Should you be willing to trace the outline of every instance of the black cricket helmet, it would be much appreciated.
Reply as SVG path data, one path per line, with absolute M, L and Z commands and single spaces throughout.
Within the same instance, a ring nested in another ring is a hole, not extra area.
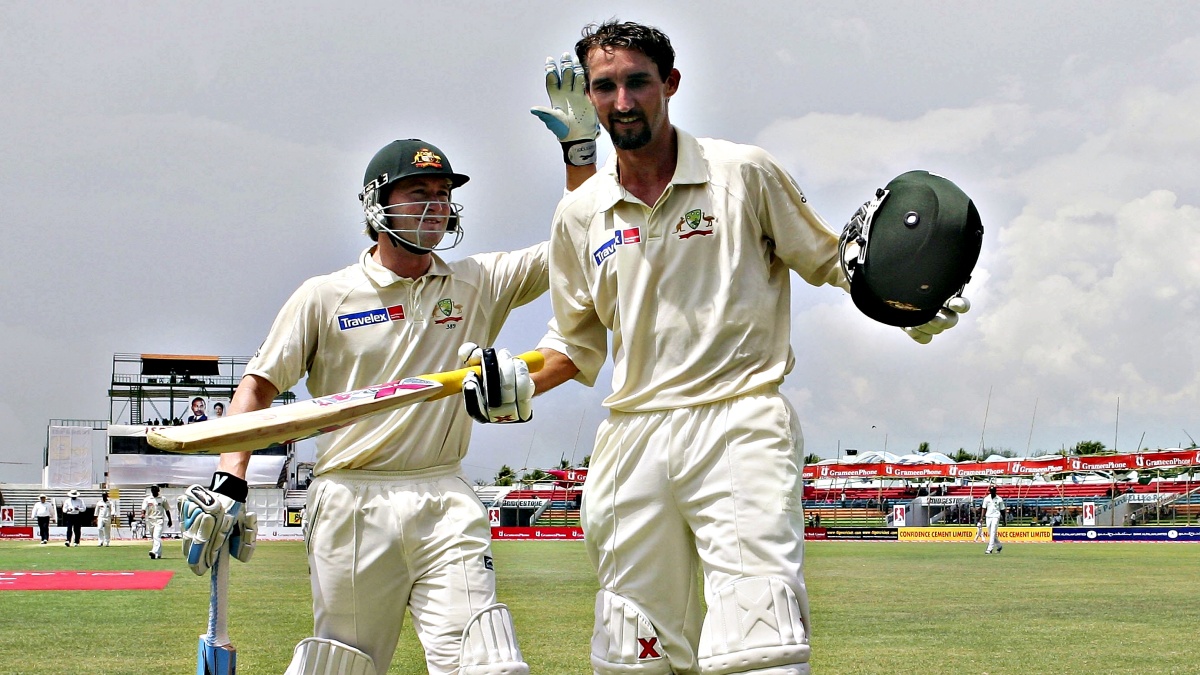
M 840 238 L 841 258 L 855 304 L 866 316 L 885 324 L 903 327 L 919 326 L 932 320 L 949 299 L 961 294 L 979 257 L 984 230 L 977 210 L 971 199 L 953 182 L 937 174 L 917 170 L 900 174 L 876 193 L 845 227 Z M 858 245 L 858 255 L 846 260 L 846 246 L 852 242 Z

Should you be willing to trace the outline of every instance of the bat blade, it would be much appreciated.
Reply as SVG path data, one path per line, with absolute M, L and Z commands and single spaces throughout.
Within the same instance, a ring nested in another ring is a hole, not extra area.
M 199 641 L 197 660 L 197 675 L 236 675 L 236 649 L 231 645 L 212 645 L 207 642 L 207 636 L 201 635 Z
M 182 426 L 153 429 L 146 435 L 150 445 L 162 450 L 178 453 L 218 453 L 250 451 L 300 440 L 339 429 L 369 416 L 422 401 L 439 399 L 459 392 L 464 378 L 471 371 L 479 373 L 479 368 L 475 367 L 419 376 L 317 398 Z M 539 371 L 545 361 L 539 352 L 530 351 L 516 357 L 526 362 L 531 373 Z

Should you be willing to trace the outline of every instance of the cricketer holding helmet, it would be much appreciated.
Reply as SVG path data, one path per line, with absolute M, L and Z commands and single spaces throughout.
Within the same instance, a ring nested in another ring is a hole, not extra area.
M 508 608 L 497 602 L 487 512 L 460 471 L 471 431 L 471 417 L 455 399 L 449 398 L 384 413 L 318 438 L 314 479 L 308 490 L 304 528 L 311 574 L 315 636 L 297 644 L 288 673 L 366 675 L 388 671 L 408 608 L 431 673 L 518 675 L 529 672 L 519 650 Z M 451 201 L 452 191 L 469 180 L 452 169 L 447 153 L 425 140 L 407 139 L 387 144 L 369 162 L 360 196 L 372 245 L 345 269 L 306 281 L 284 305 L 260 350 L 252 359 L 230 405 L 229 414 L 264 408 L 306 374 L 308 391 L 316 397 L 422 373 L 448 370 L 487 359 L 492 377 L 473 378 L 464 389 L 473 400 L 473 413 L 489 421 L 526 421 L 534 385 L 523 362 L 477 345 L 491 345 L 510 311 L 539 297 L 548 288 L 548 245 L 446 261 L 434 252 L 456 246 L 465 232 L 460 206 Z M 211 488 L 189 487 L 189 513 L 196 514 L 197 530 L 185 527 L 185 545 L 194 572 L 203 573 L 224 538 L 229 539 L 233 555 L 245 561 L 246 535 L 234 527 L 245 511 L 247 453 L 224 454 Z M 592 113 L 584 132 L 563 129 L 568 189 L 594 173 L 594 153 L 575 151 L 581 132 L 593 142 L 599 130 Z M 546 83 L 553 102 L 563 79 L 556 66 Z M 207 516 L 225 530 L 225 535 L 200 522 Z M 584 101 L 581 78 L 575 97 Z
M 588 95 L 615 148 L 615 155 L 602 170 L 562 200 L 555 216 L 550 243 L 551 295 L 557 327 L 540 343 L 550 371 L 592 386 L 613 342 L 613 390 L 603 403 L 611 412 L 598 430 L 581 510 L 586 546 L 599 577 L 591 655 L 592 669 L 602 675 L 731 674 L 796 675 L 809 672 L 809 609 L 803 574 L 802 439 L 796 413 L 778 388 L 791 366 L 789 277 L 792 270 L 811 284 L 849 288 L 839 260 L 838 238 L 812 208 L 791 177 L 761 148 L 693 137 L 671 125 L 667 105 L 681 84 L 669 39 L 656 28 L 614 21 L 587 28 L 575 51 L 585 70 Z M 947 310 L 912 336 L 920 342 L 957 319 Z M 707 609 L 699 601 L 701 572 Z

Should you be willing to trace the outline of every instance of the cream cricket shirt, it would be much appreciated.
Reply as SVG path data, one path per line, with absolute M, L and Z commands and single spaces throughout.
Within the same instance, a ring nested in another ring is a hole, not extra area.
M 244 372 L 264 377 L 282 392 L 294 386 L 306 372 L 309 394 L 317 397 L 418 375 L 461 368 L 456 350 L 465 341 L 491 346 L 510 311 L 539 297 L 547 288 L 547 243 L 519 251 L 477 255 L 449 263 L 434 255 L 430 272 L 416 280 L 400 277 L 371 259 L 372 248 L 363 252 L 358 262 L 337 272 L 307 280 L 280 310 L 267 338 Z M 381 414 L 317 438 L 316 476 L 334 469 L 410 471 L 455 464 L 466 454 L 472 422 L 458 397 L 453 396 Z
M 613 391 L 603 404 L 625 412 L 640 412 L 710 403 L 781 381 L 794 364 L 790 344 L 790 269 L 812 285 L 831 284 L 847 288 L 838 260 L 837 237 L 813 209 L 789 175 L 761 148 L 710 139 L 696 139 L 678 129 L 678 161 L 675 176 L 652 209 L 624 190 L 617 181 L 615 155 L 601 172 L 559 202 L 550 243 L 551 295 L 557 324 L 539 345 L 566 353 L 580 370 L 577 379 L 591 386 L 606 358 L 608 331 L 612 331 Z

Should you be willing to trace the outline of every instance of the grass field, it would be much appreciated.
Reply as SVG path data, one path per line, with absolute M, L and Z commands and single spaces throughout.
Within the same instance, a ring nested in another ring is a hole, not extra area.
M 1200 572 L 1200 547 L 1186 544 L 1009 544 L 1000 555 L 984 556 L 980 545 L 809 542 L 807 574 L 814 624 L 813 673 L 1200 673 Z M 45 592 L 0 591 L 0 674 L 181 674 L 194 672 L 195 644 L 206 625 L 208 581 L 187 571 L 174 541 L 161 562 L 147 559 L 147 543 L 119 543 L 107 549 L 0 541 L 0 570 L 171 569 L 177 573 L 165 591 Z M 534 674 L 569 675 L 587 673 L 595 582 L 580 542 L 496 542 L 495 551 L 500 596 L 513 610 L 522 648 Z M 311 633 L 311 609 L 302 542 L 262 542 L 253 562 L 231 568 L 230 632 L 239 651 L 239 672 L 244 675 L 281 674 L 297 641 Z M 423 673 L 423 661 L 414 633 L 407 625 L 390 673 Z

